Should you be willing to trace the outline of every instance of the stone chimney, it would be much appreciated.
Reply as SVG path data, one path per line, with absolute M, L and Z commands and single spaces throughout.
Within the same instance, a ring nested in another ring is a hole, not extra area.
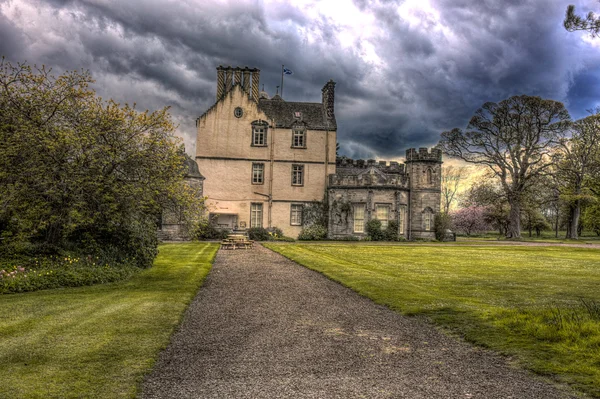
M 246 94 L 250 94 L 249 90 L 250 86 L 250 71 L 248 67 L 246 66 L 243 70 L 243 84 L 242 82 L 243 89 Z
M 259 99 L 259 86 L 260 70 L 258 69 L 253 69 L 252 72 L 252 89 L 251 96 L 257 103 Z
M 217 69 L 217 86 L 216 99 L 217 101 L 224 97 L 233 87 L 235 85 L 240 85 L 245 93 L 246 93 L 258 102 L 259 96 L 259 82 L 260 70 L 256 69 L 251 69 L 247 67 L 242 68 L 238 67 L 233 68 L 230 66 L 225 67 L 220 65 Z
M 238 85 L 241 85 L 241 77 L 242 77 L 241 73 L 241 69 L 239 67 L 234 69 L 234 83 Z
M 336 84 L 333 80 L 329 80 L 325 85 L 322 90 L 322 104 L 325 109 L 328 120 L 334 118 L 334 98 L 335 84 Z
M 225 92 L 225 71 L 224 73 L 225 68 L 224 67 L 220 65 L 217 69 L 217 87 L 216 98 L 217 102 L 220 98 L 222 98 Z

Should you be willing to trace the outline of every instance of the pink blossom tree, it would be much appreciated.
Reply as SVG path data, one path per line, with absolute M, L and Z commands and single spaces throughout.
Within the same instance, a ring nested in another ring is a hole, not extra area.
M 478 206 L 471 206 L 459 209 L 451 214 L 453 222 L 454 229 L 464 233 L 468 236 L 474 233 L 484 232 L 490 229 L 489 225 L 486 221 L 486 215 L 487 211 L 486 207 Z

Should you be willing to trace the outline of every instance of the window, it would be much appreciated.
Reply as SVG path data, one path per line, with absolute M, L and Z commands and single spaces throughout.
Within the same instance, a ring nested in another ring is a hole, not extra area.
M 264 164 L 262 163 L 253 163 L 252 166 L 252 184 L 263 184 L 264 182 Z
M 432 184 L 433 182 L 433 177 L 432 173 L 433 173 L 431 168 L 428 168 L 427 171 L 427 182 L 428 184 Z
M 428 207 L 424 212 L 423 216 L 424 218 L 424 228 L 426 231 L 430 231 L 432 229 L 433 213 Z
M 302 186 L 303 185 L 304 165 L 292 165 L 292 185 L 298 186 Z
M 363 233 L 364 231 L 364 222 L 365 210 L 365 206 L 361 204 L 362 205 L 354 205 L 354 232 L 357 233 Z
M 237 118 L 241 118 L 243 115 L 243 109 L 240 107 L 236 107 L 234 110 L 234 116 Z
M 262 203 L 252 203 L 251 206 L 251 215 L 250 226 L 251 228 L 258 227 L 262 227 L 262 222 L 263 218 L 262 211 Z
M 381 229 L 387 229 L 388 225 L 390 206 L 388 205 L 377 205 L 376 208 L 376 217 L 381 223 Z
M 298 225 L 296 226 L 302 225 L 302 217 L 303 205 L 301 204 L 292 204 L 291 207 L 291 215 L 290 224 L 293 225 Z
M 297 148 L 306 148 L 306 130 L 302 129 L 294 129 L 292 133 L 292 147 Z
M 399 213 L 399 234 L 404 234 L 405 232 L 405 220 L 406 210 L 406 206 L 400 206 Z
M 262 126 L 254 126 L 253 129 L 252 145 L 255 146 L 266 146 L 266 128 Z

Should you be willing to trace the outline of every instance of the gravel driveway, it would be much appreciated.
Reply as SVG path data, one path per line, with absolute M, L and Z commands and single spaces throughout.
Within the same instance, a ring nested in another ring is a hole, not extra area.
M 486 398 L 542 398 L 546 399 L 576 397 L 527 372 L 510 367 L 506 359 L 443 334 L 422 319 L 405 317 L 379 305 L 328 279 L 258 245 L 252 250 L 220 250 L 212 270 L 203 287 L 188 309 L 181 327 L 173 336 L 171 344 L 161 354 L 155 368 L 143 384 L 142 398 Z

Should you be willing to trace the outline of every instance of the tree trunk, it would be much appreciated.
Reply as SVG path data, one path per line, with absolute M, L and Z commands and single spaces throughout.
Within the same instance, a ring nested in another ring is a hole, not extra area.
M 509 218 L 509 222 L 506 234 L 506 238 L 511 239 L 520 239 L 521 237 L 520 209 L 520 203 L 519 199 L 511 196 L 509 199 L 510 209 Z
M 581 208 L 580 200 L 578 200 L 569 207 L 569 219 L 568 217 L 569 224 L 567 229 L 567 233 L 566 238 L 569 239 L 578 239 L 578 231 L 579 223 Z

